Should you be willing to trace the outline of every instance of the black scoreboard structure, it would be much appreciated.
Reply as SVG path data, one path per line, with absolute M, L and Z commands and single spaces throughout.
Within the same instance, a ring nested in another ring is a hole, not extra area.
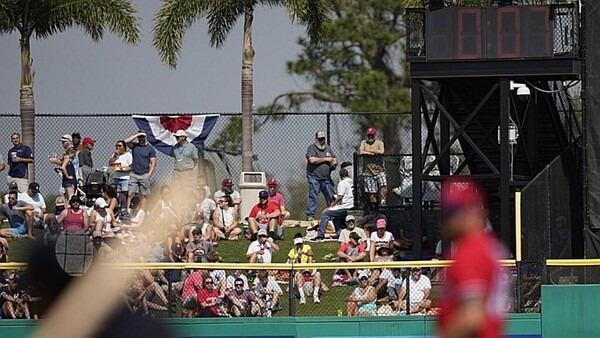
M 425 8 L 406 10 L 406 44 L 411 76 L 412 118 L 413 187 L 421 187 L 428 182 L 438 182 L 448 177 L 465 176 L 476 179 L 485 186 L 489 198 L 490 222 L 505 244 L 514 251 L 515 193 L 522 190 L 532 204 L 528 206 L 531 216 L 527 221 L 529 234 L 538 233 L 538 238 L 554 230 L 548 228 L 555 218 L 568 225 L 570 232 L 562 244 L 570 247 L 560 255 L 576 257 L 581 255 L 583 217 L 581 183 L 581 149 L 582 123 L 571 99 L 569 88 L 578 84 L 582 74 L 580 9 L 570 4 L 552 5 L 468 7 L 446 7 L 434 10 Z M 421 209 L 413 207 L 415 258 L 421 258 Z M 552 246 L 549 234 L 539 249 L 524 254 L 532 257 Z M 422 189 L 413 189 L 413 206 L 422 205 Z M 560 195 L 559 203 L 547 201 L 549 195 Z M 549 204 L 556 203 L 558 211 L 553 211 Z

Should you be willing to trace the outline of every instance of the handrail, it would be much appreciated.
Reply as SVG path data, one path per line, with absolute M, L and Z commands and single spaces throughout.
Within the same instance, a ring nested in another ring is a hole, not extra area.
M 294 270 L 317 269 L 356 268 L 360 269 L 383 268 L 441 267 L 449 267 L 454 262 L 451 260 L 438 260 L 424 261 L 420 261 L 402 261 L 380 262 L 344 263 L 337 262 L 323 263 L 288 264 L 286 263 L 242 263 L 244 264 L 236 263 L 105 263 L 108 267 L 116 269 L 147 270 L 197 269 L 250 270 Z M 27 263 L 0 263 L 0 270 L 24 268 L 28 267 Z M 506 266 L 515 266 L 515 260 L 500 260 L 501 265 Z

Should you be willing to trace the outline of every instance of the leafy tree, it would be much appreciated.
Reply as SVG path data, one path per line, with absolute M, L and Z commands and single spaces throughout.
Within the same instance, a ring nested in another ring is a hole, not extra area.
M 136 10 L 131 0 L 0 0 L 0 34 L 10 34 L 16 31 L 20 34 L 21 70 L 20 89 L 20 103 L 21 127 L 23 143 L 29 145 L 33 149 L 35 145 L 35 132 L 34 128 L 35 108 L 33 88 L 35 74 L 32 64 L 30 45 L 31 38 L 44 39 L 73 27 L 81 27 L 96 42 L 102 39 L 106 30 L 123 37 L 124 42 L 135 45 L 139 40 L 139 21 L 135 16 Z M 35 180 L 35 166 L 30 166 L 29 179 Z
M 248 171 L 252 170 L 252 137 L 253 77 L 253 60 L 255 54 L 252 45 L 252 26 L 255 8 L 260 5 L 271 8 L 276 6 L 285 7 L 293 21 L 298 21 L 307 26 L 307 34 L 312 41 L 318 40 L 323 33 L 328 21 L 328 9 L 326 0 L 163 0 L 164 4 L 156 15 L 155 19 L 153 43 L 163 62 L 172 68 L 176 67 L 178 57 L 182 46 L 183 36 L 192 23 L 201 18 L 207 19 L 208 29 L 211 46 L 219 48 L 223 45 L 228 35 L 240 17 L 244 18 L 243 46 L 242 53 L 241 94 L 242 114 L 241 125 L 243 170 Z M 238 125 L 231 127 L 232 131 L 238 129 Z M 235 119 L 231 119 L 232 123 L 238 123 Z
M 403 16 L 406 7 L 411 1 L 382 0 L 329 0 L 332 16 L 332 21 L 318 46 L 301 37 L 298 43 L 304 48 L 295 61 L 288 62 L 287 68 L 290 74 L 301 76 L 313 86 L 310 90 L 284 93 L 276 98 L 271 110 L 282 108 L 281 102 L 285 101 L 285 106 L 298 109 L 309 101 L 333 104 L 355 112 L 369 112 L 354 118 L 362 135 L 367 127 L 373 126 L 381 129 L 388 154 L 400 152 L 399 135 L 403 121 L 398 115 L 383 115 L 378 112 L 402 112 L 410 110 L 410 95 L 407 63 L 404 60 L 404 46 L 405 30 Z

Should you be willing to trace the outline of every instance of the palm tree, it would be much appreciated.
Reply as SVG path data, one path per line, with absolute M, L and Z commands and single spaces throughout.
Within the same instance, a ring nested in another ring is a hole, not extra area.
M 20 104 L 21 128 L 23 143 L 34 149 L 35 143 L 35 109 L 33 88 L 35 75 L 30 54 L 30 38 L 43 39 L 76 26 L 80 27 L 96 42 L 102 39 L 106 29 L 113 33 L 123 37 L 124 42 L 134 45 L 139 41 L 139 19 L 134 16 L 136 9 L 131 0 L 0 0 L 0 34 L 10 34 L 17 30 L 20 35 L 21 67 L 20 92 Z M 35 166 L 31 165 L 29 172 L 29 180 L 35 180 Z
M 286 7 L 292 21 L 298 21 L 307 26 L 307 33 L 312 41 L 317 41 L 322 36 L 329 20 L 329 7 L 326 0 L 163 0 L 164 4 L 155 16 L 154 34 L 153 43 L 163 62 L 172 68 L 176 67 L 182 44 L 183 36 L 192 23 L 201 18 L 206 18 L 208 22 L 208 30 L 210 37 L 210 45 L 217 48 L 222 47 L 230 31 L 235 25 L 238 18 L 243 16 L 244 22 L 242 57 L 241 88 L 242 120 L 242 153 L 243 171 L 252 171 L 252 131 L 253 119 L 252 115 L 253 99 L 253 62 L 255 53 L 252 44 L 252 27 L 254 11 L 257 6 L 276 7 Z

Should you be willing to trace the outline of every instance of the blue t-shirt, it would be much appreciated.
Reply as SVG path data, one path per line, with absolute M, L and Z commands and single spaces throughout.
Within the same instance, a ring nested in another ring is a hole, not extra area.
M 150 144 L 141 145 L 138 143 L 133 143 L 132 148 L 132 156 L 133 160 L 132 167 L 134 173 L 139 174 L 144 174 L 149 173 L 150 165 L 150 158 L 155 158 L 156 154 L 155 150 Z
M 12 163 L 13 154 L 20 158 L 33 158 L 31 148 L 22 144 L 18 146 L 11 148 L 8 153 L 8 157 L 7 162 L 10 167 L 8 175 L 14 178 L 27 178 L 28 172 L 28 164 L 23 162 Z

